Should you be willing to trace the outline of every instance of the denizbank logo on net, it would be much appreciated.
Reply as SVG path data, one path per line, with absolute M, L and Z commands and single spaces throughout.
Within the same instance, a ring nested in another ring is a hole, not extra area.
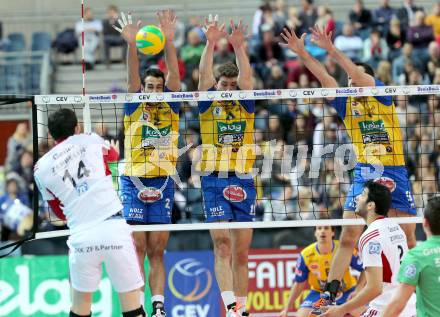
M 31 265 L 25 264 L 2 266 L 0 280 L 0 316 L 16 317 L 29 316 L 37 317 L 42 316 L 68 316 L 71 304 L 67 259 L 61 266 L 58 259 L 55 263 L 48 263 L 47 269 L 43 270 L 41 266 L 34 265 L 29 261 Z M 94 297 L 92 308 L 94 316 L 107 317 L 111 317 L 121 313 L 113 311 L 115 306 L 113 302 L 112 293 L 112 287 L 109 279 L 105 277 L 101 281 L 98 291 L 98 295 Z M 52 257 L 41 257 L 36 261 L 41 261 Z M 54 278 L 53 275 L 56 275 L 62 278 Z

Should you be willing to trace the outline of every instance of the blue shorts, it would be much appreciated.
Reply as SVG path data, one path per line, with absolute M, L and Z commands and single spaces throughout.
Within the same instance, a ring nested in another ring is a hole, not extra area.
M 201 181 L 203 198 L 203 206 L 206 219 L 207 222 L 230 221 L 237 221 L 241 222 L 254 221 L 255 217 L 255 209 L 256 191 L 253 179 L 241 179 L 234 175 L 226 178 L 219 178 L 217 175 L 203 176 Z
M 320 292 L 313 290 L 312 289 L 303 301 L 300 306 L 300 308 L 312 308 L 314 303 L 318 301 L 320 298 Z M 337 296 L 336 300 L 336 304 L 339 305 L 344 304 L 347 300 L 349 296 L 355 289 L 355 287 L 352 287 L 352 288 L 344 292 Z
M 416 211 L 415 204 L 411 188 L 411 184 L 408 177 L 406 166 L 385 166 L 381 177 L 374 177 L 370 178 L 379 181 L 390 189 L 392 197 L 392 203 L 391 208 L 405 212 L 412 215 L 416 215 Z M 364 184 L 369 179 L 367 179 L 361 175 L 361 167 L 368 167 L 372 174 L 375 169 L 371 165 L 359 164 L 354 168 L 354 181 L 348 193 L 344 208 L 345 210 L 354 211 L 356 207 L 356 196 L 362 193 Z
M 167 224 L 171 223 L 171 214 L 173 206 L 174 196 L 174 183 L 171 177 L 143 178 L 137 178 L 143 183 L 143 189 L 141 192 L 134 184 L 130 177 L 126 176 L 120 176 L 121 190 L 121 197 L 123 208 L 124 217 L 128 223 L 151 224 Z

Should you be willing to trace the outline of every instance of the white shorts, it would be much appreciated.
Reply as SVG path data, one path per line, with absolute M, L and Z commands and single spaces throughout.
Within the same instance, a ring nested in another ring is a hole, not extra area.
M 97 290 L 101 279 L 102 271 L 102 264 L 105 264 L 107 273 L 114 288 L 118 293 L 122 293 L 134 290 L 143 286 L 144 282 L 140 269 L 130 227 L 123 219 L 110 219 L 103 222 L 96 228 L 70 236 L 67 242 L 70 250 L 69 255 L 70 280 L 72 288 L 81 292 L 93 292 Z

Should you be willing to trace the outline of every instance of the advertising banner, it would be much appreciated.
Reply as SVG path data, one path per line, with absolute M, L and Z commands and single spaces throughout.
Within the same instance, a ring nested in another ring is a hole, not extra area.
M 278 316 L 288 298 L 293 283 L 296 263 L 300 253 L 301 249 L 284 250 L 276 249 L 253 249 L 249 255 L 249 281 L 247 307 L 253 317 L 273 317 Z M 288 316 L 295 316 L 294 312 L 299 307 L 300 299 L 295 303 L 295 308 Z
M 214 256 L 212 251 L 200 251 L 196 252 L 171 252 L 167 253 L 165 259 L 167 275 L 166 292 L 165 292 L 167 316 L 174 317 L 209 317 L 220 316 L 223 309 L 221 302 L 220 292 L 217 285 L 214 270 Z
M 26 256 L 22 257 L 13 257 L 0 260 L 0 316 L 16 317 L 33 316 L 31 317 L 64 316 L 68 316 L 71 304 L 70 295 L 69 275 L 68 260 L 68 256 Z M 106 317 L 121 316 L 120 307 L 117 294 L 113 290 L 109 279 L 104 269 L 102 277 L 99 287 L 99 290 L 94 294 L 92 310 L 94 316 Z M 149 298 L 150 294 L 146 294 L 146 302 L 150 302 Z M 148 270 L 148 264 L 146 260 L 146 270 Z
M 31 316 L 37 317 L 50 316 L 67 316 L 70 309 L 70 298 L 68 256 L 25 256 L 21 257 L 4 258 L 0 262 L 0 316 L 16 317 Z M 194 252 L 169 252 L 165 253 L 166 277 L 166 287 L 165 296 L 167 316 L 172 317 L 212 317 L 225 316 L 225 312 L 216 280 L 214 268 L 214 255 L 212 251 L 196 251 Z M 301 250 L 256 249 L 250 251 L 249 260 L 249 289 L 247 306 L 253 317 L 267 317 L 278 316 L 289 293 L 294 276 L 296 261 Z M 117 294 L 113 290 L 109 279 L 104 269 L 98 292 L 94 294 L 92 311 L 94 316 L 106 317 L 121 316 L 120 307 Z M 145 309 L 150 310 L 150 295 L 147 288 Z M 293 311 L 289 316 L 296 316 Z M 148 264 L 146 260 L 146 269 L 148 272 Z M 300 300 L 295 304 L 298 308 Z

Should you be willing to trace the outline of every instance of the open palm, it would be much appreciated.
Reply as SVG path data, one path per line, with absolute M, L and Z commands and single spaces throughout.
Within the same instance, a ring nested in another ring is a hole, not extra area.
M 127 18 L 123 12 L 121 12 L 121 16 L 118 20 L 120 27 L 113 26 L 114 29 L 121 33 L 121 34 L 125 41 L 129 44 L 134 44 L 136 41 L 136 35 L 139 30 L 141 26 L 141 21 L 138 21 L 136 25 L 135 26 L 132 22 L 132 16 L 130 12 L 128 13 Z
M 293 29 L 290 29 L 284 28 L 282 33 L 280 35 L 285 41 L 285 43 L 280 43 L 280 45 L 284 47 L 288 47 L 290 49 L 295 53 L 299 55 L 305 52 L 305 47 L 304 40 L 305 42 L 306 33 L 302 34 L 300 38 L 297 37 Z
M 163 33 L 167 41 L 172 41 L 174 37 L 175 34 L 177 18 L 174 11 L 172 10 L 163 10 L 156 13 L 157 16 L 159 21 L 159 26 Z
M 317 25 L 315 25 L 315 27 L 311 29 L 312 33 L 312 37 L 311 41 L 316 45 L 328 51 L 332 49 L 333 45 L 332 38 L 332 32 L 326 33 L 328 32 L 325 32 L 323 28 L 322 28 Z
M 208 18 L 205 18 L 205 25 L 203 28 L 206 38 L 209 42 L 213 42 L 214 43 L 226 36 L 225 28 L 225 24 L 223 22 L 223 24 L 219 26 L 218 23 L 218 16 L 212 17 L 211 13 Z
M 235 26 L 235 22 L 231 19 L 230 24 L 232 32 L 227 36 L 228 40 L 232 46 L 236 48 L 239 47 L 245 43 L 247 35 L 246 36 L 248 26 L 247 25 L 243 25 L 242 20 L 239 21 L 238 26 Z

